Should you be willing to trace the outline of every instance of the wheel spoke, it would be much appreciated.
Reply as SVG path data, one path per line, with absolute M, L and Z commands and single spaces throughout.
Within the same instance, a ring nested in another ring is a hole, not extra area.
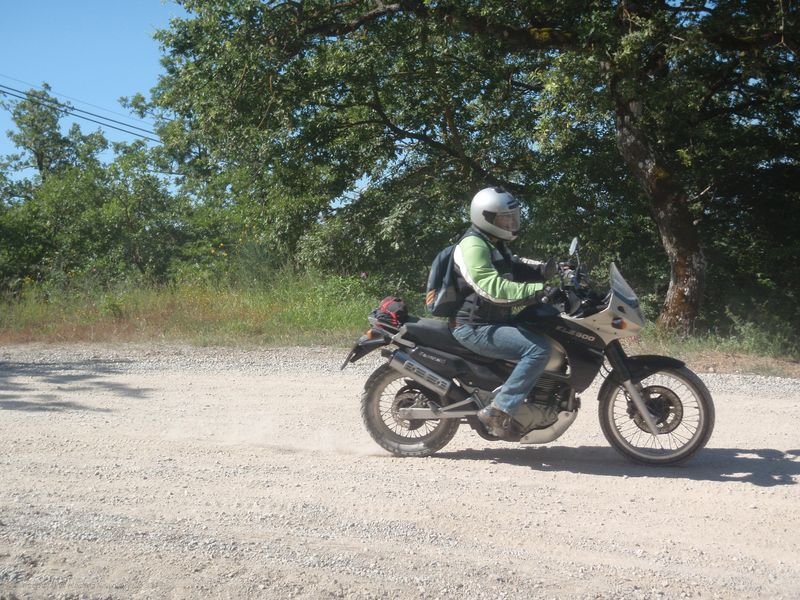
M 373 436 L 379 438 L 386 437 L 394 444 L 399 445 L 424 443 L 435 438 L 451 438 L 459 423 L 438 420 L 406 419 L 400 417 L 399 410 L 406 408 L 426 408 L 432 403 L 439 403 L 438 396 L 394 371 L 388 371 L 382 386 L 375 388 L 373 398 L 376 420 L 371 422 L 377 429 Z M 394 446 L 388 449 L 395 450 Z
M 660 371 L 641 381 L 643 399 L 651 416 L 655 421 L 660 433 L 653 436 L 642 417 L 623 388 L 618 387 L 606 401 L 605 410 L 607 427 L 604 431 L 611 442 L 632 457 L 646 461 L 669 462 L 686 450 L 706 440 L 713 425 L 713 404 L 710 408 L 711 416 L 706 413 L 709 407 L 699 388 L 680 375 L 679 371 Z M 706 424 L 710 417 L 711 424 Z

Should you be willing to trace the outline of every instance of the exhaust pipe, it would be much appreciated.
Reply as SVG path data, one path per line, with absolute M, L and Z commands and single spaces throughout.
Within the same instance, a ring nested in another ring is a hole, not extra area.
M 388 364 L 397 371 L 405 375 L 442 396 L 446 395 L 450 391 L 451 385 L 451 381 L 440 376 L 434 372 L 411 358 L 402 351 L 397 350 Z

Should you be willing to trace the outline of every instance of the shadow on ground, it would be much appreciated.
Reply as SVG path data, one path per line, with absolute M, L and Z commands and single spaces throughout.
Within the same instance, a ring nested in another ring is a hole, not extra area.
M 667 478 L 734 483 L 746 483 L 763 487 L 797 484 L 800 480 L 800 450 L 792 450 L 729 448 L 705 448 L 685 463 L 677 466 L 649 466 L 639 465 L 622 458 L 613 448 L 598 446 L 583 446 L 579 447 L 549 446 L 550 447 L 479 449 L 436 453 L 435 458 L 458 461 L 473 460 L 527 467 L 534 471 L 547 472 L 569 472 L 602 476 Z
M 122 360 L 93 360 L 42 362 L 12 362 L 0 361 L 0 410 L 16 410 L 38 412 L 85 410 L 99 412 L 109 412 L 107 408 L 99 408 L 66 399 L 67 395 L 101 391 L 111 396 L 121 396 L 127 398 L 145 398 L 151 390 L 130 386 L 108 379 L 112 375 L 123 374 L 125 365 L 131 362 Z

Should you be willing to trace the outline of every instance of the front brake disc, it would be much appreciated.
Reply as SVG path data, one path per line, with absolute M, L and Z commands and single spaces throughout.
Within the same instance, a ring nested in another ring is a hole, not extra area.
M 665 434 L 674 431 L 681 423 L 683 416 L 683 405 L 675 392 L 663 386 L 650 386 L 643 389 L 642 394 L 646 406 L 655 420 L 660 434 Z M 635 424 L 644 432 L 650 433 L 641 414 L 634 409 L 632 417 Z

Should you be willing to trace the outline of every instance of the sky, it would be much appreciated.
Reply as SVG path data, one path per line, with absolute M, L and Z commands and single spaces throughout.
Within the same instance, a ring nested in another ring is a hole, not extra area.
M 170 18 L 184 16 L 182 8 L 170 0 L 0 0 L 0 85 L 24 91 L 49 83 L 54 97 L 79 109 L 151 130 L 151 125 L 136 118 L 120 105 L 119 98 L 141 93 L 147 97 L 163 71 L 160 64 L 161 50 L 153 35 L 159 29 L 168 29 Z M 17 151 L 5 133 L 14 127 L 8 110 L 0 108 L 0 157 Z M 94 132 L 101 126 L 84 120 L 65 117 L 62 123 L 65 130 L 75 121 L 84 133 Z M 108 141 L 133 141 L 136 137 L 102 127 Z

